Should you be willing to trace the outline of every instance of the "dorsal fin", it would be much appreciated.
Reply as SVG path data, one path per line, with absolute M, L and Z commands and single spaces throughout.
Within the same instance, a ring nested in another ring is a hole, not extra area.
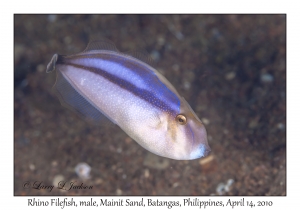
M 128 51 L 130 52 L 125 52 L 124 54 L 128 55 L 137 59 L 145 63 L 146 63 L 151 66 L 154 67 L 154 62 L 153 60 L 147 52 L 143 51 Z
M 97 50 L 107 50 L 112 51 L 119 52 L 114 43 L 109 40 L 105 39 L 98 40 L 96 39 L 92 39 L 88 44 L 84 51 L 82 52 L 87 52 Z M 154 62 L 150 55 L 147 52 L 143 51 L 129 51 L 124 53 L 122 53 L 128 55 L 137 59 L 141 61 L 146 63 L 151 66 L 154 67 Z
M 115 45 L 110 41 L 108 40 L 91 40 L 88 44 L 86 48 L 83 52 L 87 52 L 97 50 L 106 50 L 119 52 Z

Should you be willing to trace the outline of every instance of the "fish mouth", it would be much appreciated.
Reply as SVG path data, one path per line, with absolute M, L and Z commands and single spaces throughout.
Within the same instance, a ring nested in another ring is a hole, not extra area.
M 209 155 L 211 151 L 211 150 L 210 146 L 206 145 L 205 147 L 204 156 L 202 157 L 205 157 Z
M 190 155 L 190 159 L 196 159 L 206 157 L 211 151 L 210 147 L 209 146 L 204 144 L 200 144 L 197 148 L 193 150 L 193 151 Z
M 202 123 L 198 122 L 196 122 L 199 128 L 195 129 L 193 143 L 192 151 L 190 154 L 190 159 L 195 159 L 204 157 L 208 155 L 211 151 L 211 149 L 209 145 L 208 146 L 207 135 L 206 130 Z

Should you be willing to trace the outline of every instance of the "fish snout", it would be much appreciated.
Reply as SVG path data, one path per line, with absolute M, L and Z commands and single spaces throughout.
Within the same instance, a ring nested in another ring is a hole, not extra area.
M 209 145 L 208 146 L 207 135 L 206 130 L 202 123 L 198 122 L 194 124 L 198 125 L 197 126 L 193 126 L 194 134 L 194 139 L 192 151 L 190 155 L 190 159 L 194 159 L 201 158 L 206 156 L 210 153 L 211 149 Z

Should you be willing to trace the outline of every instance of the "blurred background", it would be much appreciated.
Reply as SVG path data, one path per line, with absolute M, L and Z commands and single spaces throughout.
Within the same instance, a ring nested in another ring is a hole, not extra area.
M 286 195 L 286 15 L 14 15 L 14 195 Z M 61 106 L 52 89 L 57 75 L 44 73 L 53 53 L 72 54 L 83 51 L 90 38 L 109 39 L 123 52 L 135 50 L 147 51 L 154 61 L 156 67 L 175 87 L 188 102 L 206 126 L 211 153 L 207 158 L 188 161 L 181 161 L 160 157 L 148 152 L 129 137 L 118 126 L 99 126 L 86 123 L 69 110 Z M 64 181 L 68 186 L 71 181 L 76 185 L 93 186 L 93 189 L 78 189 L 64 190 L 55 188 L 60 181 Z M 41 188 L 55 184 L 54 189 L 34 189 L 34 185 Z

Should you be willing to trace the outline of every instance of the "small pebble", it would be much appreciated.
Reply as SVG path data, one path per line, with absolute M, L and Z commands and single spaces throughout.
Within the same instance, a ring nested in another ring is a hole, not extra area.
M 47 18 L 50 23 L 51 21 L 51 23 L 56 21 L 57 17 L 57 15 L 48 15 L 48 18 Z
M 233 179 L 228 179 L 226 184 L 222 183 L 218 184 L 217 189 L 216 187 L 216 191 L 219 195 L 223 195 L 225 192 L 229 192 L 230 190 L 231 185 L 235 182 L 234 181 Z
M 65 44 L 70 44 L 72 42 L 72 38 L 69 36 L 65 37 L 64 40 Z
M 160 58 L 160 53 L 158 51 L 154 50 L 151 52 L 151 57 L 154 61 L 158 61 Z
M 234 181 L 233 179 L 229 179 L 227 182 L 227 184 L 225 186 L 225 191 L 227 192 L 231 191 L 230 190 L 231 185 L 235 182 Z
M 145 178 L 148 178 L 150 174 L 149 170 L 147 169 L 146 168 L 144 174 Z
M 261 77 L 260 78 L 262 82 L 268 83 L 273 82 L 274 78 L 271 74 L 266 73 L 266 74 L 261 75 Z
M 175 35 L 178 40 L 183 40 L 184 39 L 184 35 L 179 31 L 177 31 L 176 30 Z
M 117 189 L 116 192 L 117 195 L 122 195 L 122 190 L 121 189 Z
M 29 164 L 30 171 L 31 169 L 32 171 L 35 170 L 35 165 L 33 164 Z
M 175 188 L 179 186 L 179 184 L 180 183 L 176 182 L 173 184 L 173 188 Z
M 230 80 L 234 79 L 236 75 L 235 72 L 230 72 L 225 75 L 226 80 Z
M 190 82 L 186 81 L 184 81 L 183 85 L 185 90 L 189 90 L 191 86 Z
M 122 153 L 122 148 L 117 148 L 117 153 Z
M 25 88 L 28 84 L 28 80 L 26 79 L 22 80 L 22 81 L 20 85 L 21 88 Z
M 80 163 L 75 167 L 75 171 L 78 176 L 82 179 L 88 179 L 90 178 L 90 174 L 91 168 L 87 163 Z
M 23 45 L 19 44 L 16 43 L 14 47 L 14 55 L 15 63 L 18 63 L 25 54 L 26 49 Z
M 202 158 L 199 160 L 199 164 L 203 166 L 204 165 L 211 163 L 214 159 L 214 156 L 212 155 L 210 155 L 204 158 Z
M 54 186 L 58 186 L 59 182 L 64 181 L 64 176 L 60 174 L 56 175 L 55 175 L 53 179 L 53 182 L 52 182 Z
M 46 68 L 45 65 L 41 64 L 40 63 L 37 67 L 37 71 L 41 73 L 45 73 L 44 72 Z
M 230 132 L 226 129 L 224 129 L 223 132 L 224 134 L 228 134 Z
M 100 178 L 99 178 L 95 180 L 95 184 L 99 184 L 103 183 L 103 180 Z
M 258 120 L 256 119 L 252 120 L 251 120 L 248 125 L 248 127 L 252 129 L 257 127 L 258 125 Z
M 283 127 L 285 127 L 283 123 L 278 123 L 277 126 L 277 128 L 281 130 L 285 128 Z
M 206 125 L 207 125 L 211 122 L 206 118 L 202 118 L 202 122 Z
M 219 195 L 223 195 L 225 191 L 225 184 L 223 183 L 219 183 L 216 189 L 217 194 Z
M 52 167 L 56 167 L 57 165 L 57 161 L 52 161 L 51 163 Z
M 218 168 L 218 163 L 214 155 L 212 154 L 210 154 L 206 157 L 202 158 L 199 160 L 199 164 L 201 168 L 201 172 L 204 174 L 213 172 L 217 170 Z
M 164 37 L 158 37 L 157 41 L 160 46 L 163 46 L 165 44 L 165 40 Z

